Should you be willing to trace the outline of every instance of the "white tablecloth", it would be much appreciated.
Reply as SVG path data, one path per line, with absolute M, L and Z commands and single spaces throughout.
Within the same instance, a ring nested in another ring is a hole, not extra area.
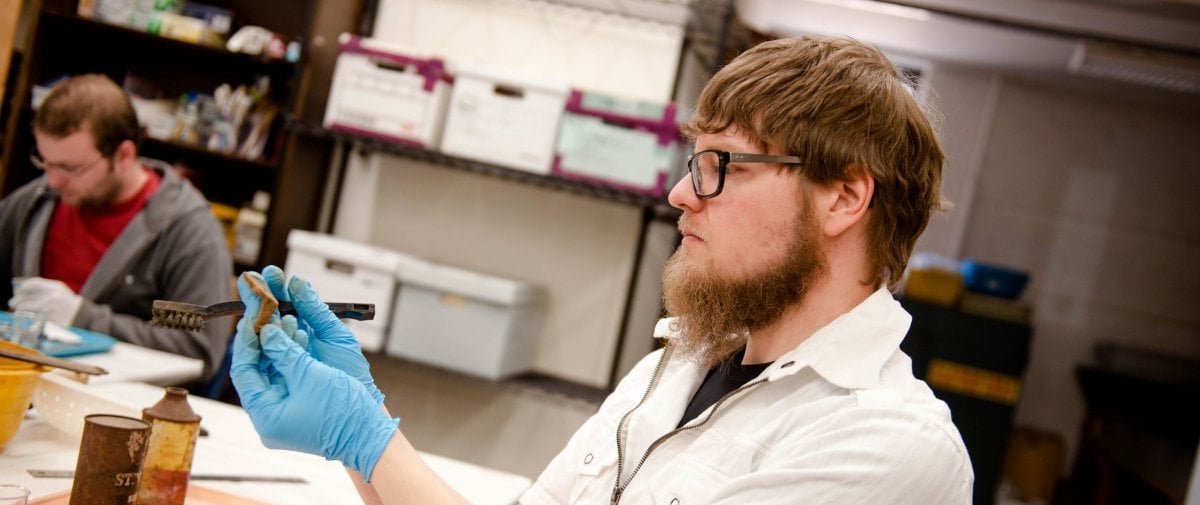
M 109 374 L 90 377 L 89 382 L 95 384 L 119 382 L 141 382 L 163 386 L 185 384 L 202 376 L 204 364 L 202 360 L 147 348 L 123 342 L 117 342 L 109 351 L 105 352 L 69 358 L 71 360 L 98 366 L 107 370 Z

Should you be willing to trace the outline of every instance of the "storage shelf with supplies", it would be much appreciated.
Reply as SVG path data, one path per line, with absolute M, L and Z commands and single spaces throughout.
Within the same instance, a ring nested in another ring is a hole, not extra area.
M 143 108 L 138 115 L 147 132 L 138 154 L 174 165 L 212 202 L 236 209 L 247 205 L 259 192 L 270 195 L 259 258 L 238 268 L 284 263 L 287 230 L 315 228 L 318 216 L 309 196 L 326 177 L 333 148 L 332 142 L 298 142 L 297 135 L 283 129 L 283 118 L 291 114 L 312 120 L 323 104 L 328 83 L 323 82 L 337 57 L 337 47 L 316 42 L 359 27 L 366 3 L 362 0 L 310 0 L 302 2 L 262 2 L 250 0 L 227 0 L 189 10 L 183 2 L 110 2 L 101 9 L 99 1 L 43 0 L 25 3 L 21 30 L 13 47 L 22 48 L 12 67 L 12 86 L 0 127 L 0 197 L 41 175 L 25 158 L 36 143 L 30 125 L 39 93 L 63 77 L 101 73 L 125 88 Z M 190 104 L 195 104 L 195 119 L 210 119 L 220 91 L 226 103 L 254 91 L 254 98 L 241 126 L 212 135 L 216 129 L 176 130 L 193 124 Z M 256 41 L 269 36 L 272 42 L 233 44 L 255 54 L 231 51 L 222 39 L 228 32 L 233 39 L 246 28 Z M 124 7 L 137 8 L 136 14 L 122 20 Z M 276 55 L 282 42 L 284 60 L 263 55 Z M 223 27 L 222 17 L 229 17 L 228 27 Z M 153 7 L 160 17 L 147 13 Z
M 297 64 L 281 59 L 268 59 L 263 56 L 232 52 L 224 47 L 190 42 L 143 31 L 132 28 L 81 16 L 73 12 L 60 11 L 52 7 L 48 7 L 41 15 L 46 22 L 61 24 L 65 28 L 77 30 L 78 35 L 84 39 L 117 37 L 130 39 L 140 44 L 149 44 L 166 47 L 170 50 L 180 50 L 188 52 L 194 60 L 201 61 L 208 58 L 224 65 L 236 65 L 271 74 L 287 74 L 295 71 Z
M 413 159 L 432 162 L 442 166 L 488 175 L 527 184 L 554 189 L 649 209 L 659 216 L 673 219 L 678 216 L 678 211 L 670 207 L 665 199 L 651 197 L 634 192 L 573 180 L 508 168 L 446 155 L 439 152 L 381 140 L 365 136 L 327 129 L 314 123 L 289 119 L 284 127 L 291 131 L 314 137 L 355 143 L 365 149 L 381 151 Z
M 277 170 L 277 164 L 276 160 L 252 159 L 230 153 L 225 153 L 209 149 L 199 145 L 186 143 L 177 140 L 156 138 L 147 136 L 142 139 L 142 149 L 147 152 L 172 151 L 178 156 L 183 155 L 198 157 L 205 157 L 230 163 L 239 164 L 246 166 L 256 167 L 263 170 Z M 169 160 L 172 156 L 154 156 L 159 159 Z

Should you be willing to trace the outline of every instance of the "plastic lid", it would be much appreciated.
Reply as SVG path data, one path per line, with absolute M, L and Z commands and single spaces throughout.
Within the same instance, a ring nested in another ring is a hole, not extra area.
M 413 257 L 402 253 L 325 234 L 305 230 L 293 229 L 288 233 L 287 244 L 289 252 L 302 251 L 322 258 L 336 260 L 368 268 L 372 268 L 390 273 L 395 272 L 399 264 L 421 261 Z
M 402 265 L 397 271 L 397 278 L 401 284 L 410 284 L 423 286 L 436 290 L 454 293 L 500 305 L 518 305 L 537 301 L 540 297 L 540 289 L 533 285 L 518 281 L 491 276 L 467 270 L 425 262 Z
M 568 82 L 559 78 L 547 75 L 534 73 L 487 63 L 471 61 L 473 62 L 457 62 L 450 66 L 450 73 L 456 76 L 485 80 L 506 85 L 561 95 L 564 101 L 569 93 L 571 88 Z

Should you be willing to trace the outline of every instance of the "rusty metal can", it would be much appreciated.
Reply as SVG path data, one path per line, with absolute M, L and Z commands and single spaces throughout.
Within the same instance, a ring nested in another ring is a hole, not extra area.
M 169 387 L 160 401 L 151 407 L 143 409 L 143 419 L 151 424 L 150 438 L 140 478 L 137 494 L 137 505 L 182 505 L 186 497 L 190 472 L 201 419 L 191 408 L 187 400 L 187 391 L 183 388 Z
M 83 432 L 69 501 L 70 505 L 115 504 L 135 504 L 139 476 L 146 450 L 151 424 L 141 420 L 124 416 L 105 414 L 85 415 Z

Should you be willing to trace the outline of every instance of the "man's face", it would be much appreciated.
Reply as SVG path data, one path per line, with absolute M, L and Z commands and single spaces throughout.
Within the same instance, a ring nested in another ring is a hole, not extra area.
M 101 208 L 115 203 L 118 194 L 119 184 L 111 157 L 105 157 L 95 146 L 93 135 L 85 125 L 75 132 L 63 137 L 54 137 L 34 130 L 34 134 L 38 152 L 46 166 L 49 186 L 59 192 L 61 200 L 68 205 L 81 208 Z
M 696 197 L 687 176 L 674 187 L 668 200 L 683 211 L 679 224 L 683 238 L 680 246 L 668 262 L 663 275 L 664 300 L 669 315 L 681 316 L 681 348 L 706 365 L 714 365 L 742 345 L 748 332 L 767 326 L 777 321 L 785 311 L 801 301 L 812 283 L 824 269 L 819 233 L 810 202 L 805 198 L 797 169 L 762 163 L 729 164 L 724 189 L 715 197 L 703 200 Z M 743 135 L 728 131 L 697 137 L 695 150 L 717 149 L 743 153 L 761 153 L 762 149 Z

